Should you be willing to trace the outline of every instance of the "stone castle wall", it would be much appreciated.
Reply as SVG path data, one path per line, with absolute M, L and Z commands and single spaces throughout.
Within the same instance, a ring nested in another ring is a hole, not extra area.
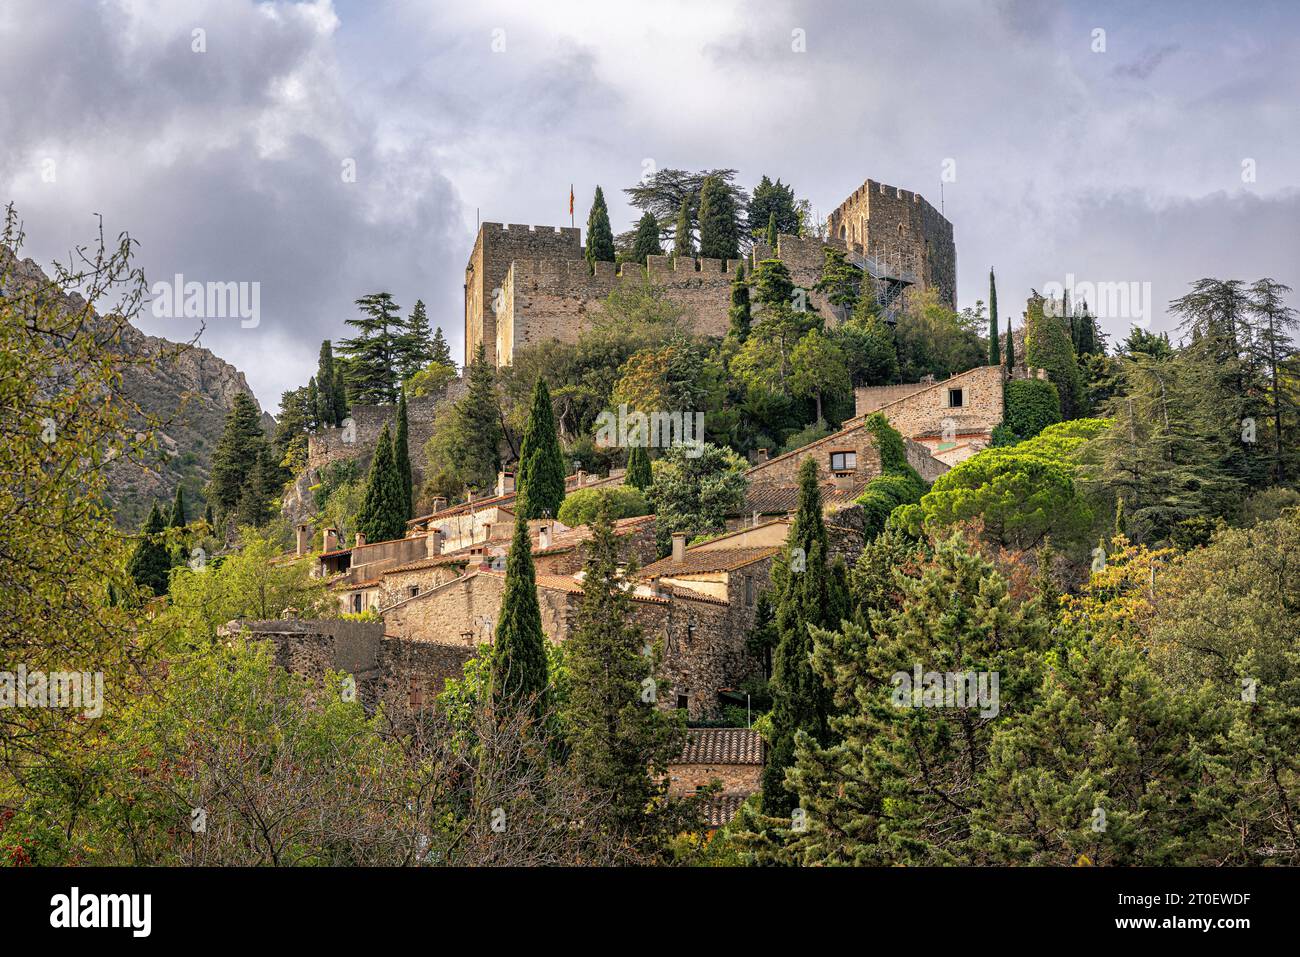
M 391 424 L 395 427 L 396 405 L 353 405 L 350 411 L 353 427 L 329 427 L 308 436 L 308 469 L 318 469 L 331 462 L 352 458 L 369 458 L 385 424 Z M 413 468 L 417 471 L 422 458 L 421 450 L 433 433 L 433 423 L 438 405 L 442 401 L 459 397 L 465 388 L 462 378 L 453 381 L 444 395 L 411 399 L 408 403 L 408 446 L 411 451 Z
M 490 362 L 509 366 L 516 348 L 549 340 L 574 342 L 600 312 L 604 300 L 622 283 L 650 281 L 663 289 L 667 297 L 685 309 L 698 334 L 720 336 L 727 332 L 730 285 L 740 260 L 675 260 L 666 256 L 649 257 L 646 270 L 632 264 L 597 263 L 594 274 L 584 258 L 580 231 L 574 228 L 483 223 L 465 271 L 465 336 L 467 364 L 481 342 Z M 867 180 L 829 218 L 829 240 L 781 235 L 775 251 L 760 241 L 745 261 L 748 268 L 769 257 L 785 261 L 797 286 L 810 290 L 820 277 L 828 244 L 877 259 L 895 272 L 910 274 L 921 286 L 938 288 L 940 301 L 955 308 L 955 250 L 952 225 L 919 194 Z M 831 311 L 821 295 L 810 291 L 810 305 L 830 319 Z
M 938 288 L 940 301 L 954 309 L 956 302 L 956 258 L 952 224 L 918 193 L 868 180 L 830 215 L 829 224 L 831 236 L 842 242 L 861 245 L 868 256 L 916 274 L 923 286 Z

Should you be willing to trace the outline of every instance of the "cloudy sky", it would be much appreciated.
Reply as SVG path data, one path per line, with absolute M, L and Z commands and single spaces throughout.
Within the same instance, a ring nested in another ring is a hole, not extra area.
M 312 374 L 320 339 L 343 336 L 357 296 L 388 289 L 405 308 L 421 297 L 460 355 L 463 270 L 478 221 L 566 224 L 569 183 L 576 188 L 580 224 L 595 185 L 604 186 L 616 231 L 634 220 L 620 193 L 652 163 L 660 167 L 735 167 L 746 189 L 765 174 L 788 181 L 824 216 L 868 177 L 923 193 L 955 223 L 960 306 L 987 297 L 987 270 L 996 266 L 1003 314 L 1029 292 L 1066 281 L 1150 283 L 1155 329 L 1169 328 L 1164 305 L 1197 276 L 1274 277 L 1300 287 L 1300 7 L 1292 3 L 913 0 L 909 2 L 652 2 L 348 0 L 256 3 L 232 0 L 0 0 L 0 200 L 16 202 L 28 233 L 27 254 L 45 264 L 91 236 L 99 212 L 108 232 L 130 231 L 149 280 L 260 282 L 260 323 L 248 329 L 236 319 L 209 319 L 201 342 L 244 371 L 264 407 Z M 137 323 L 147 332 L 187 340 L 197 323 L 148 314 Z M 1130 318 L 1108 317 L 1106 331 L 1123 334 Z

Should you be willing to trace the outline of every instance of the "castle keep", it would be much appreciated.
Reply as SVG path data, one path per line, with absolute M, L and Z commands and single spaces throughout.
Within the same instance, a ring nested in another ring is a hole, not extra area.
M 951 224 L 920 195 L 868 180 L 830 215 L 828 240 L 780 234 L 776 250 L 759 241 L 745 260 L 690 259 L 650 256 L 645 270 L 635 264 L 596 263 L 594 274 L 586 261 L 579 228 L 482 223 L 467 265 L 464 292 L 466 365 L 482 343 L 488 360 L 499 366 L 512 364 L 515 349 L 548 340 L 574 341 L 601 309 L 601 303 L 621 282 L 642 283 L 647 276 L 671 300 L 684 308 L 698 334 L 720 336 L 727 331 L 730 288 L 736 268 L 774 257 L 784 261 L 796 285 L 809 290 L 819 279 L 827 245 L 840 247 L 886 289 L 896 292 L 908 286 L 937 289 L 940 301 L 955 309 L 955 249 Z M 830 312 L 819 293 L 809 295 L 810 305 L 829 316 Z

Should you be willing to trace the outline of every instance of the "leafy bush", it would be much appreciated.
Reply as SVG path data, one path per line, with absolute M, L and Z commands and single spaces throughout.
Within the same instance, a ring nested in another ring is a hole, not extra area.
M 863 507 L 866 518 L 865 530 L 869 539 L 884 530 L 886 522 L 896 507 L 917 503 L 925 493 L 927 485 L 907 461 L 905 443 L 901 436 L 879 412 L 867 417 L 865 424 L 875 437 L 882 461 L 882 475 L 868 483 L 857 503 Z
M 1005 416 L 1003 426 L 1012 433 L 1017 441 L 1035 437 L 1046 427 L 1061 421 L 1061 404 L 1057 388 L 1051 381 L 1036 379 L 1016 379 L 1006 383 L 1004 396 L 1005 404 Z
M 591 523 L 602 508 L 606 508 L 611 520 L 645 515 L 650 513 L 650 506 L 644 494 L 633 486 L 616 486 L 577 490 L 567 495 L 558 512 L 557 518 L 563 524 L 572 527 Z

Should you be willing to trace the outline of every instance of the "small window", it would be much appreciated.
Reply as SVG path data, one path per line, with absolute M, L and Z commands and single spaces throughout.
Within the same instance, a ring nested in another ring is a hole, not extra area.
M 961 388 L 950 388 L 948 391 L 949 400 L 948 407 L 957 408 L 964 407 L 964 390 Z
M 688 696 L 684 694 L 678 694 L 676 706 L 678 710 L 688 710 Z
M 754 607 L 754 584 L 752 575 L 746 575 L 744 578 L 744 599 L 747 607 Z
M 836 472 L 844 472 L 853 471 L 857 469 L 856 456 L 856 452 L 852 451 L 845 451 L 843 452 L 833 452 L 830 457 L 831 471 Z
M 418 596 L 420 592 L 419 585 L 411 585 L 408 589 L 409 597 L 414 597 Z
M 362 594 L 354 594 L 352 597 L 352 609 L 354 613 L 360 613 L 362 610 Z

